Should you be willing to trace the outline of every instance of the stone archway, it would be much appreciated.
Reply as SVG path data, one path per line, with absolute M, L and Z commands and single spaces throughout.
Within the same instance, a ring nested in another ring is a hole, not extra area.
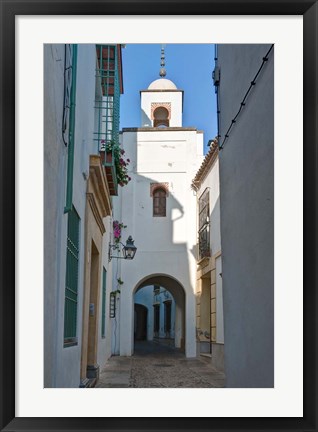
M 135 287 L 133 291 L 133 295 L 143 288 L 147 286 L 160 286 L 164 288 L 171 293 L 175 301 L 175 322 L 174 335 L 175 347 L 185 351 L 186 337 L 186 324 L 185 326 L 186 318 L 186 313 L 185 302 L 186 298 L 185 291 L 181 283 L 174 278 L 167 275 L 159 274 L 157 275 L 150 275 L 141 280 Z

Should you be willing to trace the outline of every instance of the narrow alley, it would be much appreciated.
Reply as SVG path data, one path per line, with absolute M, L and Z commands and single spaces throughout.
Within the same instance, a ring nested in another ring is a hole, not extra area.
M 106 43 L 96 44 L 46 44 L 44 52 L 45 147 L 44 156 L 44 388 L 274 388 L 274 48 L 274 44 L 129 44 Z M 180 60 L 190 56 L 199 73 L 196 77 L 180 68 Z M 206 128 L 213 121 L 213 129 Z
M 159 343 L 156 341 L 139 341 L 135 343 L 135 354 L 130 357 L 114 356 L 109 359 L 100 374 L 100 378 L 96 388 L 207 388 L 217 388 L 224 387 L 224 373 L 216 370 L 211 364 L 211 358 L 202 356 L 198 358 L 186 358 L 184 354 L 178 349 L 163 343 Z

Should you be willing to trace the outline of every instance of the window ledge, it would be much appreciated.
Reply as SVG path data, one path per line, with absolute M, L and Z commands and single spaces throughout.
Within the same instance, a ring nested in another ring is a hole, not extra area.
M 64 348 L 70 347 L 78 345 L 78 341 L 77 338 L 69 338 L 64 340 Z
M 201 265 L 210 260 L 210 256 L 206 256 L 197 260 L 197 265 Z

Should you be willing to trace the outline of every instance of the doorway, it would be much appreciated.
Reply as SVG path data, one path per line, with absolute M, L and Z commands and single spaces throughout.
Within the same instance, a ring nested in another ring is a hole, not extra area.
M 134 339 L 137 340 L 147 340 L 148 315 L 148 309 L 144 306 L 140 304 L 135 303 L 135 308 L 134 312 L 135 314 Z
M 152 307 L 154 307 L 154 337 L 157 338 L 159 337 L 160 325 L 160 304 L 156 304 Z
M 211 279 L 209 276 L 201 279 L 201 287 L 200 310 L 200 354 L 211 354 L 212 350 L 211 339 Z

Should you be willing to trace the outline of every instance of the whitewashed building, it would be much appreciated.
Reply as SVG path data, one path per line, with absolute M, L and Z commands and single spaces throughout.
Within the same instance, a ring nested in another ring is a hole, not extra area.
M 215 83 L 217 87 L 218 104 L 220 108 L 219 119 L 219 134 L 220 200 L 224 320 L 224 358 L 227 387 L 274 387 L 274 381 L 274 46 L 266 44 L 220 44 L 216 53 Z
M 123 282 L 120 295 L 120 314 L 117 327 L 118 354 L 129 356 L 134 353 L 134 295 L 143 287 L 156 285 L 168 290 L 173 296 L 175 303 L 175 317 L 174 334 L 175 346 L 183 349 L 187 357 L 196 357 L 196 308 L 195 304 L 196 276 L 196 197 L 190 185 L 203 159 L 203 133 L 195 128 L 182 127 L 183 92 L 171 81 L 165 78 L 165 71 L 161 69 L 161 78 L 152 82 L 146 90 L 141 90 L 141 128 L 123 128 L 121 136 L 122 145 L 130 162 L 130 174 L 132 181 L 120 191 L 120 202 L 115 207 L 115 217 L 127 226 L 126 232 L 132 236 L 138 249 L 133 262 L 122 260 L 119 264 L 121 278 Z
M 99 369 L 111 354 L 111 322 L 108 311 L 112 284 L 112 267 L 108 261 L 108 247 L 111 230 L 112 203 L 110 186 L 103 161 L 100 144 L 102 140 L 107 141 L 109 136 L 118 141 L 119 120 L 114 116 L 122 91 L 121 46 L 86 44 L 75 45 L 47 44 L 44 48 L 44 387 L 84 387 L 94 385 L 99 373 Z

